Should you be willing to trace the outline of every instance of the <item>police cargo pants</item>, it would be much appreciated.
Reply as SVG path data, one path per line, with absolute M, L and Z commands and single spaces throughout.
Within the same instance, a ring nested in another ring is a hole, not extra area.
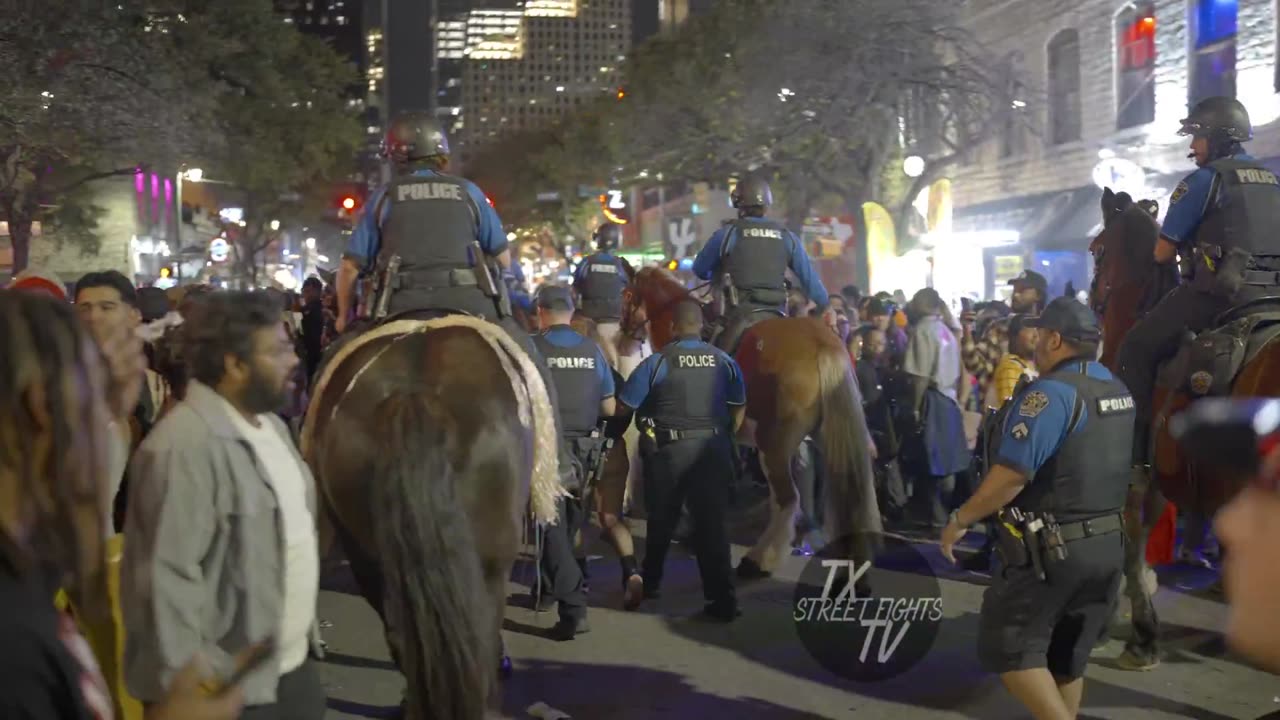
M 714 437 L 679 440 L 659 445 L 646 437 L 642 445 L 645 486 L 645 500 L 648 510 L 646 546 L 642 575 L 647 590 L 657 590 L 661 586 L 665 561 L 683 506 L 687 502 L 692 518 L 692 548 L 696 556 L 706 601 L 722 608 L 736 608 L 736 598 L 731 576 L 730 546 L 726 526 L 726 513 L 733 470 L 734 448 L 729 436 L 723 433 Z
M 1159 363 L 1175 355 L 1186 332 L 1200 332 L 1210 328 L 1216 317 L 1230 308 L 1233 304 L 1224 298 L 1183 285 L 1174 289 L 1145 316 L 1139 320 L 1124 338 L 1117 353 L 1118 376 L 1129 390 L 1135 402 L 1137 419 L 1134 436 L 1133 463 L 1140 466 L 1148 463 L 1151 438 L 1150 433 L 1154 413 L 1159 408 L 1153 408 L 1155 383 Z

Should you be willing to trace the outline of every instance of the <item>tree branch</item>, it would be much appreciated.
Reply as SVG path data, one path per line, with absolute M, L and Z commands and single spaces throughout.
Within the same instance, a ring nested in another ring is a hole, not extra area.
M 138 174 L 146 169 L 141 166 L 134 166 L 134 167 L 98 172 L 81 178 L 74 182 L 55 191 L 57 195 L 65 194 L 93 181 L 114 177 Z

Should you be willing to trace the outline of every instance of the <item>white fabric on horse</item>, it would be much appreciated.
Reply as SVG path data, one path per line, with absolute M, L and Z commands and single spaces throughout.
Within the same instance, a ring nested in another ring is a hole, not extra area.
M 467 327 L 481 335 L 495 352 L 510 380 L 517 399 L 520 423 L 534 432 L 534 463 L 530 486 L 530 504 L 535 521 L 547 524 L 556 524 L 558 516 L 556 508 L 558 499 L 568 494 L 560 484 L 554 417 L 547 389 L 534 362 L 501 327 L 481 319 L 462 315 L 453 315 L 429 320 L 395 320 L 379 326 L 354 338 L 343 346 L 325 364 L 323 371 L 314 384 L 311 395 L 312 401 L 322 397 L 326 386 L 336 369 L 352 354 L 368 342 L 390 336 L 406 336 L 448 327 Z M 307 409 L 300 446 L 303 458 L 317 471 L 311 452 L 318 403 L 313 402 Z M 349 392 L 366 369 L 373 364 L 373 360 L 354 375 L 344 393 Z

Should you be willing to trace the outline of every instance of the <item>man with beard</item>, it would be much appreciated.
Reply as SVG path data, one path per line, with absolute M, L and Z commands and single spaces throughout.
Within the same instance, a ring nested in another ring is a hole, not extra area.
M 997 365 L 1006 352 L 1009 338 L 1009 320 L 1004 318 L 991 321 L 977 338 L 974 332 L 976 313 L 966 311 L 961 318 L 963 333 L 961 348 L 965 369 L 976 377 L 979 385 L 979 397 L 985 396 Z M 1042 310 L 1047 300 L 1048 286 L 1047 279 L 1039 273 L 1028 270 L 1008 283 L 1013 289 L 1010 299 L 1011 312 L 1026 315 L 1036 315 Z
M 244 677 L 245 718 L 323 718 L 326 697 L 310 652 L 319 649 L 315 617 L 318 588 L 318 551 L 314 517 L 316 499 L 313 478 L 290 441 L 285 425 L 273 412 L 285 401 L 289 378 L 298 361 L 275 299 L 260 293 L 212 293 L 194 303 L 182 328 L 182 344 L 191 377 L 184 399 L 163 417 L 133 459 L 122 578 L 124 618 L 127 630 L 126 679 L 130 692 L 144 702 L 160 699 L 172 674 L 192 655 L 200 651 L 224 671 L 228 651 L 248 642 L 275 638 L 275 657 Z

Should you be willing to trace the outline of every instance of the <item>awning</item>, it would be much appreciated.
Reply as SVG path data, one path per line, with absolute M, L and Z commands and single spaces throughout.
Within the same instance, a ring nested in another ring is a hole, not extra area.
M 1052 192 L 1036 195 L 1019 197 L 956 208 L 953 217 L 953 230 L 957 232 L 975 233 L 988 232 L 1016 232 L 1025 237 L 1028 229 L 1035 223 L 1062 192 Z
M 1038 251 L 1051 250 L 1067 250 L 1086 251 L 1090 243 L 1102 231 L 1101 190 L 1095 186 L 1089 186 L 1058 194 L 1052 199 L 1039 218 L 1029 226 L 1022 239 L 1027 247 Z

